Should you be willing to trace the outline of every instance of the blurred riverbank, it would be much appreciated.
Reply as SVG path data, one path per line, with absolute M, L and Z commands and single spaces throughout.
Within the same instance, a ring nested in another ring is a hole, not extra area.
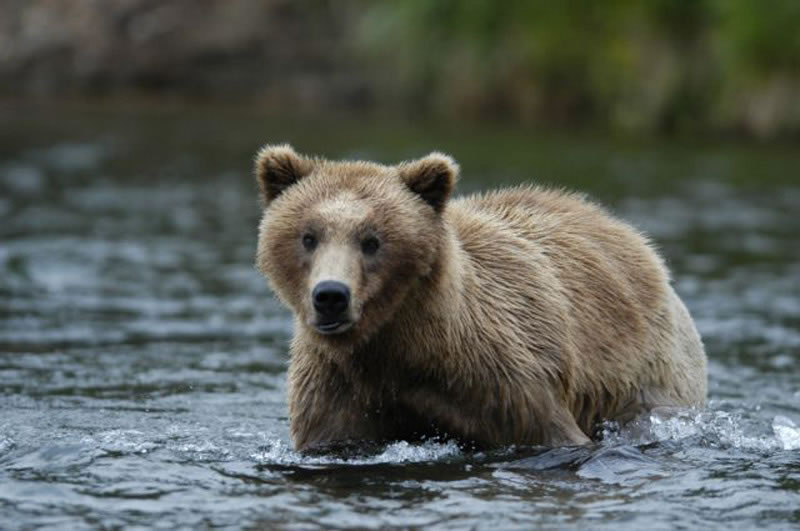
M 760 3 L 720 0 L 588 3 L 508 2 L 435 2 L 371 3 L 358 0 L 298 3 L 285 0 L 209 0 L 204 2 L 139 0 L 62 2 L 55 0 L 9 0 L 0 4 L 0 100 L 41 104 L 60 100 L 95 101 L 124 105 L 128 99 L 245 105 L 262 114 L 287 110 L 306 116 L 336 113 L 359 116 L 506 124 L 549 130 L 593 130 L 625 135 L 722 136 L 767 139 L 798 138 L 800 125 L 800 4 L 791 0 L 771 0 Z

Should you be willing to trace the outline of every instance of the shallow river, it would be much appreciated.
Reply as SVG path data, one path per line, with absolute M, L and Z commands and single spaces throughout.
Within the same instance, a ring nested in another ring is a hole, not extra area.
M 1 109 L 0 144 L 0 529 L 263 527 L 316 528 L 378 527 L 635 529 L 797 527 L 800 520 L 800 150 L 784 147 L 655 144 L 540 138 L 531 133 L 385 125 L 296 123 L 234 111 L 144 108 L 136 111 Z M 508 448 L 490 453 L 470 453 L 445 440 L 413 445 L 401 441 L 361 456 L 302 457 L 293 451 L 288 435 L 286 392 L 287 344 L 293 324 L 252 266 L 258 210 L 249 165 L 259 141 L 293 140 L 297 148 L 337 156 L 367 156 L 388 162 L 438 149 L 450 151 L 463 163 L 462 192 L 530 179 L 586 190 L 654 237 L 674 272 L 676 287 L 695 317 L 709 354 L 709 407 L 669 419 L 644 417 L 627 427 L 606 426 L 604 441 L 587 448 Z

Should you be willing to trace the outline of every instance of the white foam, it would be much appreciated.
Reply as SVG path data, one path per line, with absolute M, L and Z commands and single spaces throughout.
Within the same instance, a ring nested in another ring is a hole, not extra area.
M 789 418 L 782 416 L 777 416 L 773 419 L 772 428 L 776 438 L 784 450 L 795 450 L 800 449 L 800 428 Z
M 704 411 L 688 410 L 672 416 L 661 416 L 654 414 L 644 416 L 620 428 L 615 423 L 607 423 L 604 432 L 604 442 L 608 444 L 645 444 L 654 442 L 675 441 L 697 438 L 702 446 L 762 451 L 789 450 L 800 448 L 800 429 L 790 419 L 780 416 L 775 417 L 772 423 L 772 434 L 762 422 L 744 419 L 739 415 L 721 411 Z
M 333 464 L 348 465 L 360 465 L 414 463 L 434 461 L 460 455 L 461 451 L 455 441 L 428 441 L 418 444 L 414 444 L 404 441 L 399 441 L 387 445 L 381 453 L 370 456 L 359 456 L 351 458 L 328 456 L 305 456 L 296 452 L 284 441 L 277 439 L 267 440 L 259 452 L 251 454 L 251 458 L 262 464 L 303 465 L 329 465 Z
M 391 444 L 380 454 L 373 459 L 377 462 L 399 463 L 434 461 L 444 458 L 451 457 L 461 454 L 461 452 L 458 446 L 454 441 L 438 442 L 429 441 L 422 444 L 412 444 L 405 441 L 400 441 Z
M 115 429 L 101 432 L 93 436 L 88 436 L 83 438 L 82 442 L 97 448 L 105 452 L 124 454 L 128 455 L 133 454 L 146 454 L 158 448 L 159 444 L 149 440 L 147 434 L 137 430 L 130 429 L 126 430 L 120 429 Z
M 208 440 L 200 440 L 202 441 L 172 445 L 168 448 L 187 460 L 200 462 L 207 461 L 226 461 L 231 459 L 231 452 L 227 448 L 219 446 Z

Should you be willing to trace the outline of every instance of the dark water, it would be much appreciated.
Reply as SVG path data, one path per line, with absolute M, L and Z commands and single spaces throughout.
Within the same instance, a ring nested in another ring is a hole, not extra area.
M 625 529 L 798 527 L 800 519 L 800 150 L 784 147 L 657 145 L 543 138 L 521 132 L 448 130 L 427 127 L 296 123 L 231 112 L 144 109 L 136 112 L 65 111 L 58 113 L 4 109 L 0 149 L 0 527 L 68 529 L 131 527 L 321 527 L 562 528 Z M 710 407 L 671 419 L 645 418 L 621 430 L 609 425 L 604 442 L 578 449 L 511 448 L 487 454 L 465 452 L 447 440 L 416 445 L 399 442 L 362 457 L 300 457 L 290 447 L 285 392 L 286 352 L 292 324 L 252 266 L 258 213 L 249 172 L 250 157 L 260 141 L 289 138 L 300 148 L 332 155 L 371 156 L 388 161 L 437 148 L 453 152 L 465 168 L 462 191 L 531 179 L 588 190 L 655 237 L 672 267 L 678 289 L 696 318 L 710 357 Z

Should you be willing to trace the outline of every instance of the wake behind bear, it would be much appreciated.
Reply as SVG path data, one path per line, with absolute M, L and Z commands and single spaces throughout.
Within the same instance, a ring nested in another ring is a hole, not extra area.
M 706 361 L 703 346 L 689 313 L 669 283 L 666 266 L 642 234 L 579 195 L 535 187 L 518 187 L 451 200 L 459 169 L 451 157 L 438 153 L 392 166 L 363 161 L 332 161 L 299 155 L 288 145 L 265 146 L 256 157 L 256 174 L 264 210 L 259 232 L 257 264 L 281 300 L 293 311 L 296 323 L 290 350 L 289 397 L 291 432 L 298 451 L 310 451 L 338 443 L 410 440 L 437 435 L 485 448 L 512 444 L 557 446 L 587 444 L 601 420 L 625 420 L 653 408 L 703 406 L 706 392 Z

